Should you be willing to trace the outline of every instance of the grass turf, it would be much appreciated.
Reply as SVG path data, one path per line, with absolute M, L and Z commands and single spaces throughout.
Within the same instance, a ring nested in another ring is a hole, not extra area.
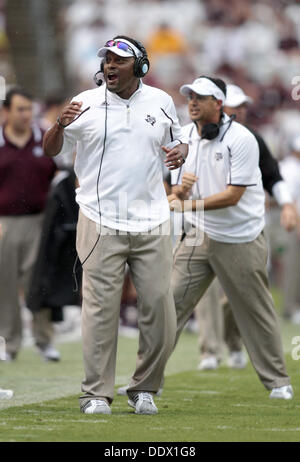
M 80 394 L 80 381 L 83 375 L 80 343 L 60 344 L 63 359 L 61 363 L 44 363 L 32 348 L 24 348 L 16 362 L 0 365 L 0 383 L 3 388 L 14 388 L 15 396 L 11 401 L 0 401 L 0 442 L 14 441 L 55 442 L 63 441 L 140 442 L 262 441 L 300 441 L 299 409 L 300 405 L 300 362 L 292 360 L 290 351 L 286 355 L 288 371 L 291 376 L 296 398 L 292 401 L 270 400 L 267 391 L 262 387 L 250 363 L 244 371 L 229 370 L 224 364 L 216 371 L 200 372 L 196 370 L 198 360 L 196 335 L 184 333 L 168 364 L 165 388 L 162 397 L 155 399 L 159 409 L 159 414 L 155 416 L 137 416 L 127 405 L 126 397 L 116 396 L 112 408 L 113 415 L 109 416 L 94 415 L 88 416 L 80 413 L 77 399 Z M 120 337 L 119 342 L 116 384 L 126 384 L 134 367 L 137 340 Z M 291 349 L 291 340 L 293 336 L 300 335 L 300 328 L 284 322 L 283 327 L 283 338 L 286 351 Z

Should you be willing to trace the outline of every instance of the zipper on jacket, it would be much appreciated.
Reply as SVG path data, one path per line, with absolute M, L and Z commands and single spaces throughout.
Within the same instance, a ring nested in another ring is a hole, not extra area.
M 126 105 L 127 109 L 127 119 L 126 117 L 127 128 L 130 124 L 130 106 L 128 105 Z

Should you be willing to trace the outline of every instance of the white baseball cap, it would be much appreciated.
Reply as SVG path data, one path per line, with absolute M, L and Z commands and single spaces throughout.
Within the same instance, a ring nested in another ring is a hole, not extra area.
M 142 56 L 142 52 L 135 45 L 128 41 L 120 38 L 121 39 L 110 40 L 106 42 L 105 46 L 100 48 L 97 53 L 97 57 L 104 58 L 106 55 L 107 51 L 110 51 L 122 57 L 138 57 Z
M 234 108 L 239 106 L 242 104 L 247 103 L 251 104 L 253 101 L 252 97 L 247 96 L 241 88 L 236 85 L 231 84 L 227 84 L 227 93 L 225 102 L 225 106 L 231 107 Z
M 209 79 L 205 77 L 200 77 L 195 79 L 193 83 L 188 85 L 188 84 L 181 86 L 179 90 L 181 94 L 188 97 L 191 91 L 199 95 L 208 96 L 214 96 L 217 100 L 221 100 L 224 104 L 226 98 L 224 93 L 214 82 Z

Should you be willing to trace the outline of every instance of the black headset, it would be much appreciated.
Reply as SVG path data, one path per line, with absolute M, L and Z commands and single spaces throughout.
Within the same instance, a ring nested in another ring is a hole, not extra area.
M 222 125 L 222 121 L 218 122 L 220 123 L 210 123 L 203 125 L 201 132 L 201 139 L 213 140 L 214 139 L 219 135 L 220 127 Z
M 210 123 L 203 125 L 201 132 L 201 139 L 203 139 L 212 140 L 218 137 L 220 131 L 220 127 L 224 125 L 229 124 L 228 128 L 225 132 L 221 140 L 223 139 L 228 129 L 230 128 L 231 124 L 236 117 L 236 115 L 232 114 L 226 122 L 223 122 L 223 116 L 224 114 L 222 113 L 219 123 Z
M 129 42 L 136 46 L 141 52 L 142 56 L 138 57 L 133 49 L 132 50 L 134 54 L 134 59 L 135 57 L 133 72 L 135 77 L 140 78 L 144 77 L 150 69 L 150 64 L 146 50 L 142 44 L 142 43 L 136 40 L 134 42 L 128 39 L 125 39 Z M 104 74 L 104 60 L 102 60 L 99 71 L 95 74 L 94 79 L 96 85 L 101 86 L 103 82 L 102 78 L 97 78 L 99 73 Z M 122 40 L 122 38 L 119 39 Z
M 130 42 L 137 46 L 137 48 L 141 51 L 142 55 L 142 56 L 138 57 L 135 55 L 134 71 L 134 75 L 139 78 L 143 77 L 146 75 L 150 68 L 150 64 L 146 50 L 142 44 L 141 42 L 137 41 L 134 42 L 136 43 Z M 135 53 L 133 49 L 134 55 Z

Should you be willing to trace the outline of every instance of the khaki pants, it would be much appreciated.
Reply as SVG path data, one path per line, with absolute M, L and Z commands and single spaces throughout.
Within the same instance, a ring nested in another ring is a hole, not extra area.
M 218 361 L 223 360 L 223 352 L 224 342 L 230 352 L 234 352 L 241 351 L 243 346 L 241 336 L 234 319 L 230 305 L 227 298 L 224 293 L 218 279 L 216 277 L 204 295 L 198 303 L 195 309 L 197 320 L 199 327 L 199 349 L 202 357 L 213 355 L 217 357 Z
M 2 226 L 2 237 L 0 240 L 0 336 L 5 338 L 6 344 L 6 350 L 9 354 L 16 355 L 20 349 L 22 341 L 22 324 L 21 307 L 19 297 L 19 290 L 22 289 L 26 294 L 37 255 L 42 227 L 43 215 L 37 215 L 0 217 L 0 222 Z M 33 334 L 35 338 L 36 344 L 42 347 L 47 345 L 51 342 L 53 335 L 53 326 L 50 320 L 50 310 L 44 309 L 39 312 L 33 314 Z
M 204 234 L 204 241 L 201 245 L 195 246 L 185 245 L 186 238 L 179 245 L 175 255 L 172 281 L 177 317 L 177 339 L 196 305 L 216 275 L 219 279 L 231 306 L 238 327 L 252 363 L 261 381 L 267 389 L 286 385 L 291 383 L 286 371 L 278 320 L 268 286 L 268 281 L 266 269 L 267 257 L 267 249 L 263 232 L 253 242 L 238 244 L 230 244 L 214 241 Z M 195 237 L 195 228 L 190 232 L 189 241 Z
M 77 232 L 77 252 L 82 263 L 96 246 L 83 266 L 82 340 L 85 374 L 85 379 L 82 384 L 83 395 L 80 399 L 81 407 L 92 398 L 106 398 L 109 402 L 113 401 L 120 306 L 126 262 L 128 263 L 138 296 L 138 309 L 139 347 L 137 357 L 136 369 L 132 377 L 128 394 L 137 391 L 157 392 L 167 360 L 173 349 L 176 332 L 176 318 L 174 302 L 170 284 L 172 268 L 172 247 L 169 235 L 156 235 L 118 232 L 102 227 L 100 239 L 95 246 L 98 235 L 95 222 L 88 219 L 80 211 Z
M 224 322 L 223 311 L 221 301 L 222 292 L 217 278 L 215 278 L 203 296 L 195 307 L 195 313 L 199 329 L 199 349 L 202 357 L 213 355 L 217 357 L 218 361 L 221 361 L 223 354 Z

